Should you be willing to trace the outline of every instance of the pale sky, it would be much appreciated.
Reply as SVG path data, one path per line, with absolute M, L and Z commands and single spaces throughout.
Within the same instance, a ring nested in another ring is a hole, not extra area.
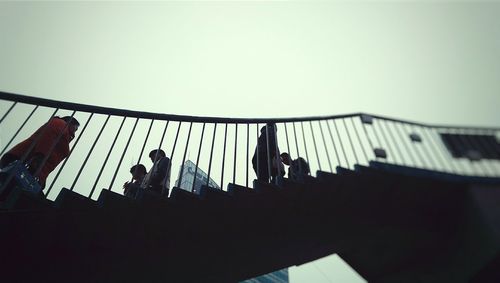
M 80 103 L 153 112 L 202 116 L 262 118 L 312 116 L 364 112 L 423 122 L 462 125 L 500 126 L 500 3 L 490 2 L 398 1 L 388 2 L 370 1 L 364 2 L 107 2 L 0 2 L 0 90 L 9 92 Z M 291 282 L 364 282 L 333 255 L 310 265 L 290 269 Z

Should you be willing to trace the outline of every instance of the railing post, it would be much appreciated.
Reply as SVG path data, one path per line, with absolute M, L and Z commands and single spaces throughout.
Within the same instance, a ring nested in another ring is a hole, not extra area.
M 407 166 L 407 164 L 404 159 L 405 159 L 401 149 L 399 143 L 397 143 L 395 138 L 394 137 L 393 131 L 389 128 L 389 121 L 384 121 L 384 123 L 382 124 L 387 132 L 390 139 L 396 149 L 395 153 L 396 152 L 397 152 L 400 159 L 400 163 L 405 166 Z
M 2 117 L 0 120 L 0 125 L 9 114 L 12 110 L 17 104 L 17 101 L 15 101 L 9 108 L 6 112 Z M 38 108 L 38 105 L 37 106 Z
M 281 164 L 280 153 L 278 147 L 278 141 L 277 128 L 277 124 L 272 124 L 274 125 L 273 129 L 274 133 L 275 151 L 275 157 L 274 159 L 276 163 L 277 175 L 275 180 L 275 184 L 278 185 L 278 178 L 281 177 Z
M 94 113 L 91 113 L 84 126 L 82 130 L 78 136 L 69 153 L 68 157 L 66 158 L 65 159 L 62 165 L 59 169 L 50 186 L 45 194 L 47 197 L 53 187 L 60 174 L 65 166 L 73 151 L 76 147 L 80 139 L 83 135 Z
M 91 198 L 94 191 L 96 187 L 109 158 L 119 136 L 121 132 L 123 126 L 126 119 L 126 117 L 123 117 L 122 121 L 117 132 L 110 148 L 101 168 L 94 184 L 91 190 L 90 197 Z
M 235 123 L 235 140 L 234 157 L 233 175 L 233 184 L 237 183 L 236 182 L 235 180 L 236 176 L 236 167 L 237 155 L 237 145 L 238 129 L 238 125 L 239 124 Z
M 306 160 L 309 166 L 310 167 L 311 167 L 310 160 L 309 161 L 307 146 L 305 136 L 303 124 L 302 120 L 300 123 L 301 127 L 302 134 L 304 146 L 305 151 L 306 155 Z
M 332 120 L 332 121 L 334 125 L 335 130 L 339 139 L 340 146 L 342 150 L 345 160 L 346 160 L 347 168 L 350 168 L 350 164 L 344 148 L 340 134 L 338 130 L 338 128 L 336 124 L 335 120 Z
M 416 159 L 414 157 L 411 151 L 409 146 L 407 144 L 407 138 L 406 134 L 401 132 L 401 128 L 397 126 L 400 124 L 398 123 L 394 123 L 393 125 L 395 130 L 398 135 L 400 140 L 404 146 L 409 157 L 413 167 L 417 167 Z
M 317 148 L 317 146 L 314 133 L 312 125 L 312 123 L 313 122 L 309 121 L 311 132 L 311 134 L 313 138 L 313 142 L 314 146 L 317 159 L 318 163 L 319 170 L 322 171 L 321 164 L 320 159 L 319 161 L 319 156 Z
M 214 144 L 216 135 L 217 123 L 215 123 L 214 126 L 212 141 L 211 149 L 210 154 L 209 162 L 209 166 L 207 174 L 207 181 L 206 185 L 209 186 L 209 182 L 210 178 L 211 169 L 213 154 Z
M 227 141 L 227 128 L 228 126 L 226 122 L 225 124 L 225 132 L 224 139 L 223 154 L 222 163 L 221 180 L 221 190 L 224 190 L 223 187 L 224 168 L 225 164 L 226 145 Z
M 298 143 L 296 131 L 295 122 L 293 122 L 292 125 L 293 125 L 294 135 L 295 142 L 297 153 L 297 158 L 301 157 L 300 156 L 299 148 Z M 302 162 L 298 162 L 299 168 L 299 172 L 303 172 L 302 169 Z
M 329 154 L 325 138 L 323 128 L 321 122 L 322 121 L 318 121 L 319 127 L 320 127 L 320 131 L 322 138 L 325 149 L 326 154 L 330 170 L 331 173 L 333 173 L 333 168 L 331 163 L 330 154 Z
M 345 120 L 345 118 L 343 118 L 342 121 L 348 137 L 348 139 L 352 149 L 354 157 L 355 157 L 356 164 L 359 164 L 359 161 L 357 156 L 356 151 L 351 138 L 350 133 L 347 127 Z
M 196 178 L 198 169 L 200 156 L 202 148 L 204 133 L 205 127 L 205 123 L 203 123 L 201 136 L 200 139 L 200 143 L 197 157 L 195 170 L 194 175 L 193 184 L 191 190 L 191 192 L 194 192 L 196 182 Z
M 188 136 L 184 153 L 183 158 L 181 165 L 181 170 L 179 175 L 178 186 L 181 187 L 182 183 L 183 173 L 185 160 L 189 145 L 189 143 L 191 132 L 193 122 L 190 122 L 190 126 L 188 132 Z
M 259 123 L 257 123 L 256 126 L 256 132 L 257 144 L 256 149 L 254 154 L 255 154 L 257 158 L 256 159 L 257 170 L 256 174 L 257 176 L 257 180 L 260 180 L 261 175 L 260 172 L 260 161 L 259 146 L 260 148 L 259 139 Z
M 330 123 L 328 123 L 328 120 L 326 120 L 327 128 L 329 132 L 330 137 L 333 145 L 337 160 L 339 168 L 341 165 L 342 167 L 340 157 L 336 146 L 334 140 L 330 125 Z M 333 174 L 333 171 L 332 172 Z
M 247 139 L 246 156 L 246 181 L 245 186 L 248 187 L 249 175 L 249 141 L 249 124 L 247 122 Z
M 133 127 L 133 128 L 127 142 L 123 152 L 119 161 L 116 169 L 109 186 L 108 189 L 110 192 L 113 185 L 119 170 L 124 157 L 126 153 L 131 140 L 134 133 L 139 120 L 137 117 Z
M 11 144 L 13 141 L 17 136 L 22 129 L 30 119 L 37 109 L 38 109 L 39 105 L 35 106 L 35 107 L 24 121 L 21 126 L 20 126 L 12 137 L 7 144 L 3 149 L 0 154 L 0 156 L 4 156 L 3 155 L 7 149 Z
M 108 115 L 95 140 L 88 153 L 73 182 L 70 188 L 71 191 L 73 191 L 74 187 L 76 184 L 86 164 L 96 145 L 99 140 L 101 135 L 109 120 L 110 116 L 111 115 Z M 89 195 L 89 198 L 91 198 L 91 195 Z M 90 192 L 93 193 L 93 191 Z

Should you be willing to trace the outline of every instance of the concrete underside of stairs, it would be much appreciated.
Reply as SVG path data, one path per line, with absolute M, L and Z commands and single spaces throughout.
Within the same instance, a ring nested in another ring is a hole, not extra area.
M 231 186 L 228 194 L 209 190 L 203 198 L 175 189 L 168 200 L 149 198 L 139 202 L 133 201 L 108 191 L 103 191 L 98 202 L 85 200 L 65 190 L 55 203 L 34 206 L 28 200 L 11 210 L 0 212 L 1 274 L 5 282 L 235 282 L 337 253 L 362 276 L 371 282 L 487 282 L 498 276 L 500 243 L 500 186 L 439 181 L 434 179 L 411 177 L 374 170 L 346 172 L 342 174 L 318 173 L 317 178 L 311 178 L 299 183 L 284 180 L 281 186 L 255 183 L 255 189 Z

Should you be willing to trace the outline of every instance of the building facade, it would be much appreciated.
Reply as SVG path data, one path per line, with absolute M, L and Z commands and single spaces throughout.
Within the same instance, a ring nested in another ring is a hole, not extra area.
M 179 175 L 175 183 L 177 187 L 181 188 L 187 191 L 191 191 L 196 194 L 200 194 L 200 189 L 202 185 L 207 185 L 207 179 L 209 186 L 214 188 L 221 189 L 211 178 L 208 181 L 208 174 L 199 168 L 197 169 L 196 165 L 192 161 L 188 160 L 184 164 L 184 170 L 179 169 Z M 180 177 L 180 173 L 182 170 L 182 180 Z M 179 184 L 179 179 L 181 179 L 182 184 Z M 196 171 L 196 176 L 194 175 Z
M 246 280 L 240 283 L 287 283 L 289 282 L 288 269 L 282 269 L 277 271 L 276 271 L 261 276 Z

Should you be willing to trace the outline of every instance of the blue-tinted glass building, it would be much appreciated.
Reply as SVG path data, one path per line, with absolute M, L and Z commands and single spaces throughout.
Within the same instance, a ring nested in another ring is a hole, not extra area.
M 257 277 L 243 281 L 243 282 L 240 283 L 288 283 L 289 281 L 288 273 L 288 269 L 283 269 L 274 272 Z
M 175 183 L 177 187 L 181 188 L 187 191 L 192 191 L 193 188 L 193 193 L 198 194 L 200 193 L 200 189 L 202 185 L 206 185 L 207 183 L 208 175 L 204 171 L 199 168 L 196 171 L 196 165 L 192 161 L 188 160 L 184 163 L 184 168 L 182 176 L 182 182 L 180 185 L 178 182 L 180 178 L 179 174 L 178 178 Z M 209 186 L 214 188 L 221 189 L 211 178 L 208 182 Z M 196 178 L 195 175 L 195 170 L 196 172 Z M 194 190 L 193 187 L 193 182 L 194 184 Z M 180 175 L 181 170 L 179 170 Z

